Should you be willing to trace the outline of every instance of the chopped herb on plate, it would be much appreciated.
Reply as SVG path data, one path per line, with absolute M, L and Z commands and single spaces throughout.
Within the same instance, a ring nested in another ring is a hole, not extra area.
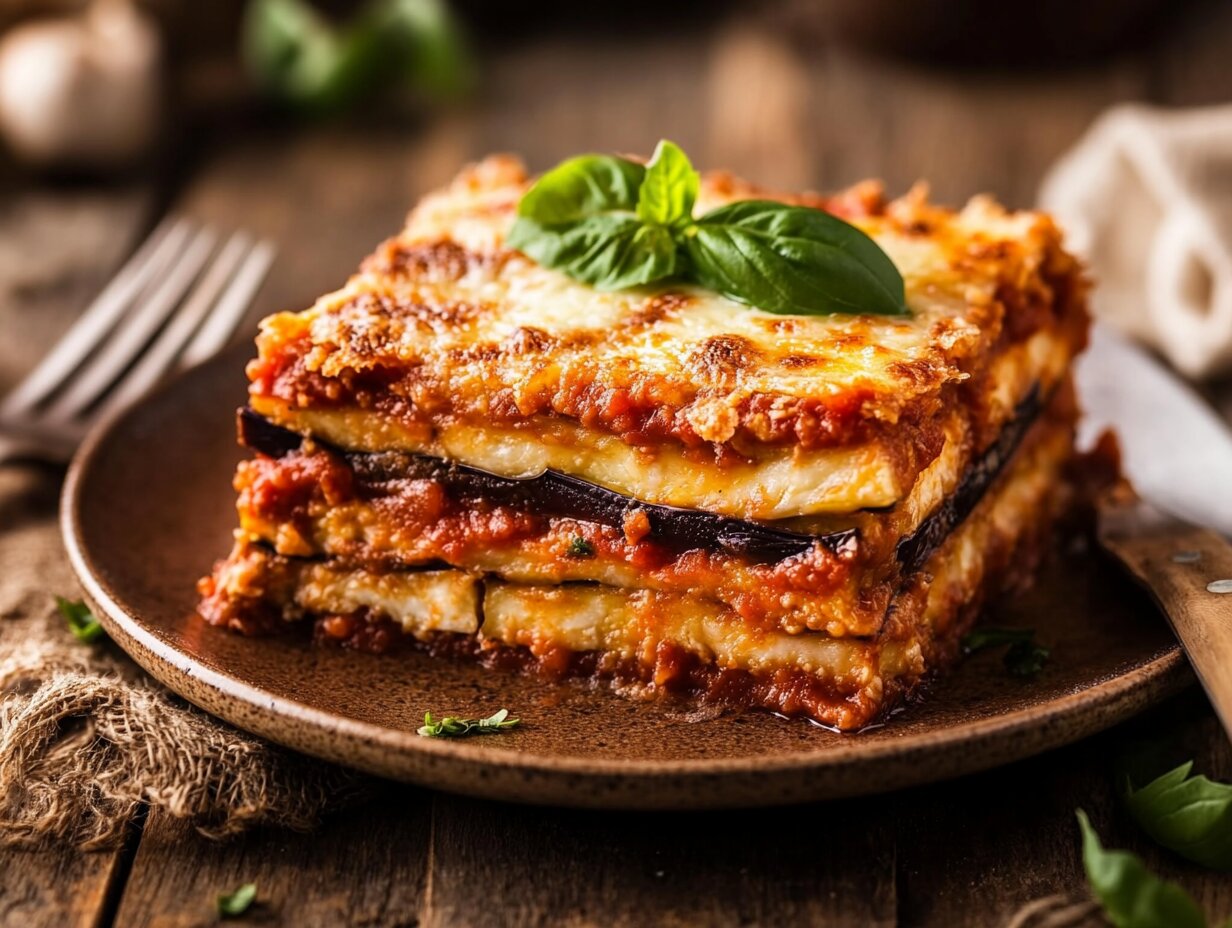
M 520 719 L 509 717 L 508 709 L 501 709 L 490 717 L 479 719 L 467 719 L 455 717 L 446 717 L 434 721 L 430 712 L 425 713 L 424 725 L 418 729 L 418 735 L 425 737 L 463 737 L 476 734 L 492 734 L 511 729 L 520 724 Z
M 1018 677 L 1032 677 L 1040 672 L 1050 657 L 1050 649 L 1034 641 L 1034 631 L 1030 629 L 990 627 L 977 627 L 963 637 L 960 642 L 963 653 L 969 654 L 990 648 L 1008 646 L 1003 658 L 1003 662 L 1008 672 Z

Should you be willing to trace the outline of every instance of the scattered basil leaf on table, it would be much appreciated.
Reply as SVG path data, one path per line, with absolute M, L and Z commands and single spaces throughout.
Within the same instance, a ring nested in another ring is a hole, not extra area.
M 80 641 L 84 643 L 93 643 L 105 636 L 105 630 L 99 621 L 82 601 L 72 601 L 57 595 L 55 599 L 57 609 L 65 620 L 72 634 Z
M 1117 928 L 1208 928 L 1205 915 L 1190 896 L 1177 884 L 1161 880 L 1149 871 L 1138 856 L 1126 851 L 1104 849 L 1085 812 L 1080 809 L 1076 812 L 1082 832 L 1084 867 L 1090 887 L 1108 917 Z
M 257 884 L 250 882 L 240 886 L 232 892 L 219 894 L 216 901 L 218 914 L 224 918 L 238 917 L 246 912 L 255 900 L 257 892 Z
M 980 626 L 962 637 L 960 647 L 964 653 L 969 654 L 994 647 L 1009 646 L 1003 657 L 1003 663 L 1009 673 L 1022 677 L 1032 677 L 1042 669 L 1051 654 L 1050 650 L 1034 641 L 1034 631 L 1030 629 Z
M 699 177 L 681 148 L 663 139 L 646 167 L 615 156 L 589 155 L 571 158 L 544 174 L 522 197 L 506 243 L 543 265 L 601 290 L 616 290 L 675 278 L 695 283 L 762 310 L 780 314 L 817 315 L 834 313 L 906 315 L 904 281 L 888 255 L 863 231 L 822 210 L 757 200 L 735 202 L 694 219 L 692 214 L 700 185 Z
M 1187 762 L 1160 776 L 1139 789 L 1134 789 L 1132 782 L 1126 783 L 1125 802 L 1134 819 L 1154 841 L 1190 860 L 1216 870 L 1232 870 L 1232 784 L 1212 781 L 1204 776 L 1189 776 L 1194 763 Z
M 434 721 L 430 712 L 425 713 L 424 725 L 417 730 L 418 735 L 425 737 L 462 737 L 474 734 L 492 734 L 511 729 L 520 724 L 520 719 L 509 717 L 508 709 L 501 709 L 490 717 L 481 719 L 466 719 L 454 717 L 446 717 Z

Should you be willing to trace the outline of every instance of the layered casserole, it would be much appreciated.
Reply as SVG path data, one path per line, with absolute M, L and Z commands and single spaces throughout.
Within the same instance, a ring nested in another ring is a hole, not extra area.
M 827 211 L 864 231 L 892 260 L 904 280 L 908 315 L 775 315 L 682 281 L 604 292 L 537 263 L 504 242 L 530 178 L 518 160 L 496 156 L 466 170 L 446 189 L 422 200 L 399 235 L 381 245 L 344 287 L 305 311 L 276 314 L 263 321 L 238 435 L 252 453 L 235 474 L 240 523 L 233 550 L 200 585 L 206 620 L 252 635 L 310 622 L 317 638 L 375 651 L 408 644 L 454 659 L 610 683 L 627 693 L 773 710 L 847 730 L 872 723 L 956 654 L 958 640 L 990 597 L 1030 577 L 1069 498 L 1075 410 L 1069 370 L 1087 332 L 1084 279 L 1049 217 L 976 199 L 958 211 L 932 206 L 921 188 L 892 201 L 872 182 L 832 195 L 770 195 L 723 173 L 703 176 L 697 204 L 704 209 L 754 197 Z

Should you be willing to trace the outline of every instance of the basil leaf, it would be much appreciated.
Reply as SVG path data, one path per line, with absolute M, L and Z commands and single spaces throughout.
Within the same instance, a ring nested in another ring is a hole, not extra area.
M 1216 870 L 1232 870 L 1232 785 L 1213 781 L 1204 776 L 1190 776 L 1193 762 L 1187 762 L 1155 779 L 1137 791 L 1127 782 L 1125 801 L 1133 817 L 1148 835 L 1159 844 L 1190 860 Z
M 519 202 L 518 215 L 547 227 L 579 222 L 598 214 L 617 212 L 632 214 L 637 208 L 638 192 L 647 170 L 641 165 L 621 158 L 601 155 L 584 155 L 569 159 L 540 177 Z M 510 246 L 524 250 L 523 246 L 514 242 L 511 235 Z
M 647 168 L 618 157 L 587 155 L 569 159 L 540 178 L 523 196 L 506 243 L 542 264 L 599 289 L 612 290 L 679 276 L 771 313 L 812 315 L 835 312 L 897 315 L 906 313 L 903 279 L 882 249 L 862 231 L 823 211 L 767 201 L 743 201 L 716 210 L 694 222 L 690 219 L 701 181 L 686 155 L 674 143 L 662 140 Z
M 637 203 L 637 215 L 644 223 L 674 226 L 690 223 L 701 180 L 684 152 L 671 141 L 661 140 L 646 168 Z
M 444 0 L 379 0 L 371 17 L 372 26 L 384 39 L 389 49 L 389 55 L 411 86 L 432 98 L 442 100 L 456 99 L 470 90 L 475 81 L 475 66 L 468 43 L 459 23 Z
M 698 282 L 731 298 L 772 313 L 810 315 L 832 313 L 899 315 L 906 313 L 902 278 L 888 256 L 863 232 L 821 210 L 756 200 L 733 203 L 708 213 L 685 231 L 685 244 Z
M 343 76 L 344 42 L 322 15 L 302 0 L 253 0 L 246 9 L 243 30 L 243 53 L 248 69 L 264 89 L 288 102 L 307 108 L 329 109 L 342 104 L 352 96 L 351 80 Z
M 380 91 L 406 84 L 430 97 L 451 98 L 466 90 L 473 80 L 472 65 L 460 27 L 442 0 L 371 0 L 351 22 L 337 27 L 305 0 L 252 0 L 245 12 L 242 34 L 242 52 L 248 69 L 265 92 L 309 114 L 328 115 L 368 99 Z
M 1136 855 L 1122 850 L 1105 850 L 1084 812 L 1079 808 L 1077 814 L 1083 837 L 1083 862 L 1090 887 L 1111 921 L 1119 928 L 1207 928 L 1204 914 L 1190 896 L 1177 884 L 1163 881 L 1150 872 Z
M 533 220 L 518 218 L 507 240 L 510 245 L 521 250 L 540 264 L 559 270 L 576 280 L 589 284 L 599 290 L 614 290 L 641 285 L 670 276 L 676 272 L 678 251 L 669 231 L 661 226 L 645 225 L 632 216 L 609 213 L 594 215 L 575 223 L 556 226 L 543 226 Z

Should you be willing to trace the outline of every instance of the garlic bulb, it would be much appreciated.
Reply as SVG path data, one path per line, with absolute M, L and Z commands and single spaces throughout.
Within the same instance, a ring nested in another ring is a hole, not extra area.
M 96 0 L 79 16 L 19 24 L 0 40 L 0 130 L 13 151 L 23 159 L 36 164 L 105 167 L 128 162 L 148 150 L 157 133 L 160 104 L 159 79 L 160 39 L 155 26 L 127 0 Z

